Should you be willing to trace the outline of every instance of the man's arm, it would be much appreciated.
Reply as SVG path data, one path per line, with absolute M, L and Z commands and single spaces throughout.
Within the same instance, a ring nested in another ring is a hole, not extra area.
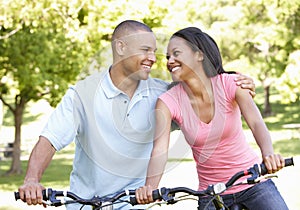
M 56 151 L 47 138 L 40 135 L 39 140 L 33 149 L 30 156 L 29 160 L 26 174 L 23 185 L 19 187 L 20 198 L 29 205 L 42 204 L 42 191 L 44 188 L 40 183 L 41 178 L 44 172 L 50 163 Z

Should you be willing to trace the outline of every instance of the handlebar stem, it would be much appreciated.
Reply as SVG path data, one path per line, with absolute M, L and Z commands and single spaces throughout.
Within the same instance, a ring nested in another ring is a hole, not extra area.
M 260 178 L 261 174 L 261 168 L 259 164 L 254 164 L 254 166 L 249 169 L 248 168 L 248 173 L 252 175 L 252 176 L 247 179 L 247 183 L 250 184 L 254 184 L 260 182 L 259 176 Z
M 163 187 L 160 191 L 162 199 L 168 203 L 169 204 L 174 204 L 178 201 L 175 200 L 175 194 L 170 192 L 170 189 Z

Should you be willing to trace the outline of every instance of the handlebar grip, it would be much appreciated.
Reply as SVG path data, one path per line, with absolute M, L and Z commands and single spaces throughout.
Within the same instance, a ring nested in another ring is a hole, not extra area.
M 161 196 L 158 189 L 154 190 L 153 189 L 152 196 L 154 201 L 159 200 L 157 199 L 161 199 Z M 130 204 L 133 205 L 137 205 L 138 203 L 135 196 L 131 197 L 130 198 Z
M 155 201 L 161 199 L 162 199 L 162 195 L 161 197 L 159 190 L 157 189 L 152 192 L 153 200 Z
M 14 192 L 15 200 L 18 201 L 16 200 L 20 199 L 20 195 L 19 192 Z
M 46 190 L 45 189 L 43 190 L 42 191 L 43 200 L 48 200 Z M 14 192 L 14 195 L 16 202 L 19 198 L 20 200 L 20 196 L 19 192 Z
M 289 166 L 293 166 L 294 164 L 293 157 L 289 158 L 286 158 L 285 161 L 285 167 Z M 264 175 L 268 173 L 268 171 L 264 163 L 262 163 L 260 164 L 261 170 L 261 175 Z

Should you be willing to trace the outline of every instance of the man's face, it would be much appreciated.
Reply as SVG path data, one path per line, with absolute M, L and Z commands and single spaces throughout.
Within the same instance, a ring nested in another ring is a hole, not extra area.
M 156 39 L 153 33 L 151 32 L 140 31 L 132 35 L 122 38 L 122 42 L 124 43 L 123 57 L 122 61 L 124 70 L 126 75 L 135 79 L 140 80 L 144 80 L 148 79 L 149 74 L 151 70 L 152 65 L 156 62 L 156 57 L 155 53 L 157 48 L 156 47 Z

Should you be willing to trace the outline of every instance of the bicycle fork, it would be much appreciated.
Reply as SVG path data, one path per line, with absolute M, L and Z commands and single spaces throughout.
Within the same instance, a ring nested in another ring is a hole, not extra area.
M 214 205 L 216 208 L 216 210 L 225 210 L 225 206 L 224 206 L 222 197 L 219 195 L 215 195 L 215 198 L 213 200 Z

